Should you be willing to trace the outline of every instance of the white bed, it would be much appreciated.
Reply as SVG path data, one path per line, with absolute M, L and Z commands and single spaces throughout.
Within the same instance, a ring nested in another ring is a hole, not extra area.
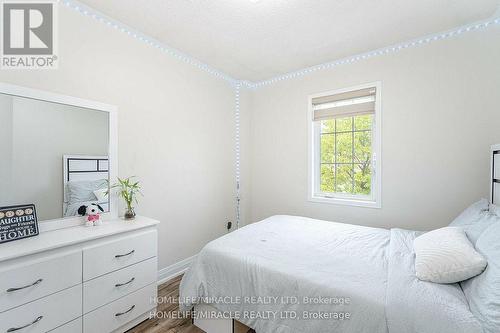
M 275 332 L 354 333 L 433 333 L 482 333 L 480 324 L 469 309 L 467 300 L 459 284 L 436 284 L 418 280 L 415 276 L 412 243 L 418 232 L 395 229 L 389 230 L 329 222 L 294 216 L 275 216 L 259 222 L 249 225 L 210 243 L 203 249 L 182 281 L 180 291 L 183 310 L 187 310 L 200 303 L 207 302 L 216 310 L 230 313 L 233 318 L 253 328 L 259 333 Z M 244 297 L 278 297 L 278 301 L 253 303 Z M 298 297 L 298 303 L 283 302 L 282 296 Z M 294 312 L 298 314 L 298 318 L 284 318 L 282 314 Z M 327 319 L 308 319 L 304 314 L 323 317 Z M 262 313 L 270 313 L 270 317 L 262 319 Z M 345 319 L 345 313 L 350 313 L 350 319 Z M 306 303 L 305 299 L 318 303 Z M 344 319 L 338 319 L 343 312 Z
M 251 327 L 258 333 L 500 333 L 500 215 L 500 169 L 500 167 L 500 144 L 491 147 L 491 201 L 483 199 L 471 205 L 449 225 L 462 227 L 472 245 L 489 263 L 480 275 L 459 283 L 443 284 L 421 281 L 416 277 L 413 241 L 421 232 L 399 229 L 390 230 L 330 222 L 295 216 L 274 216 L 257 223 L 251 224 L 211 242 L 204 247 L 182 279 L 180 290 L 181 311 L 195 309 L 194 322 L 208 333 L 230 333 L 234 332 L 233 319 Z M 207 319 L 206 311 L 214 311 L 220 319 Z

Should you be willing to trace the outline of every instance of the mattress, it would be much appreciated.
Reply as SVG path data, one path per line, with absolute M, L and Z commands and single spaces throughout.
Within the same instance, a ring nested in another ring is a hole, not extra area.
M 431 333 L 478 333 L 482 330 L 469 309 L 464 295 L 458 284 L 443 285 L 420 281 L 415 277 L 412 244 L 419 232 L 397 229 L 389 230 L 323 221 L 293 216 L 274 216 L 262 221 L 246 226 L 209 243 L 202 250 L 182 280 L 180 290 L 181 309 L 188 310 L 198 303 L 207 303 L 260 332 L 303 332 L 412 333 L 416 332 Z

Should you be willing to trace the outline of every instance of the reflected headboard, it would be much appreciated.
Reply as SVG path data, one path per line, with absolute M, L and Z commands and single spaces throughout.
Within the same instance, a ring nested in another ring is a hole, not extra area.
M 64 217 L 67 209 L 68 194 L 67 183 L 70 181 L 90 181 L 104 179 L 109 179 L 109 165 L 108 156 L 71 155 L 63 155 L 63 193 L 64 197 L 63 208 L 63 215 Z M 106 212 L 108 207 L 105 207 Z
M 493 204 L 500 205 L 500 144 L 491 146 L 491 181 L 490 200 Z

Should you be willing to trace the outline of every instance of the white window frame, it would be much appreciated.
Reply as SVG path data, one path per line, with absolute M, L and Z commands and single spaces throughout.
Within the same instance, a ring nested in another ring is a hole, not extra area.
M 382 120 L 381 82 L 377 81 L 356 86 L 315 94 L 308 96 L 308 201 L 312 202 L 374 208 L 381 208 L 382 184 L 381 142 Z M 313 122 L 313 99 L 362 89 L 370 88 L 376 87 L 375 114 L 373 119 L 372 136 L 372 171 L 371 196 L 360 196 L 337 193 L 326 195 L 319 191 L 320 176 L 320 122 Z

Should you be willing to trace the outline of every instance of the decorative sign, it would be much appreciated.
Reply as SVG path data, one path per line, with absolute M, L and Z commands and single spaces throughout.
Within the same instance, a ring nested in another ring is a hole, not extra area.
M 35 206 L 34 204 L 28 204 L 26 205 L 21 205 L 5 207 L 0 207 L 0 243 L 8 242 L 38 235 L 39 233 L 37 220 Z

